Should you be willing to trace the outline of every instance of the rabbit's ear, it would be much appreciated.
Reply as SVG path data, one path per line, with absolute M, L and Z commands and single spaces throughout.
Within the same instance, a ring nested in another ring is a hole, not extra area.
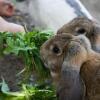
M 87 60 L 87 51 L 88 53 L 86 46 L 90 45 L 88 43 L 88 41 L 86 41 L 86 43 L 81 44 L 81 42 L 80 43 L 78 42 L 77 41 L 78 38 L 80 42 L 81 40 L 79 39 L 81 38 L 83 39 L 84 39 L 84 40 L 84 42 L 87 38 L 85 40 L 84 37 L 85 39 L 85 35 L 83 38 L 81 37 L 83 36 L 79 37 L 77 35 L 77 39 L 70 42 L 67 46 L 68 47 L 64 49 L 66 49 L 65 53 L 65 57 L 63 61 L 62 68 L 63 69 L 64 67 L 64 69 L 68 67 L 66 66 L 69 66 L 77 70 L 80 70 L 80 66 Z M 81 41 L 83 42 L 83 40 Z
M 96 23 L 94 23 L 93 31 L 91 32 L 89 38 L 91 42 L 93 50 L 94 50 L 100 53 L 100 25 L 99 25 Z
M 84 87 L 82 86 L 84 86 L 81 81 L 80 78 L 79 74 L 79 70 L 72 69 L 72 66 L 65 66 L 68 68 L 63 68 L 61 71 L 61 79 L 59 87 L 57 92 L 59 100 L 66 100 L 67 97 L 68 99 L 69 100 L 82 100 L 82 96 L 84 92 Z
M 66 100 L 67 97 L 68 99 L 69 100 L 82 100 L 82 96 L 84 92 L 84 86 L 83 88 L 84 84 L 82 84 L 79 73 L 81 71 L 79 69 L 75 69 L 79 66 L 77 64 L 75 65 L 69 61 L 67 61 L 69 62 L 65 61 L 62 66 L 61 71 L 61 77 L 60 75 L 61 79 L 59 85 L 59 87 L 57 89 L 57 93 L 59 100 Z
M 84 61 L 87 58 L 84 55 L 87 53 L 83 51 L 85 50 L 79 45 L 80 44 L 74 41 L 72 41 L 69 45 L 68 49 L 67 47 L 66 57 L 63 62 L 61 69 L 61 74 L 60 78 L 61 78 L 59 83 L 59 87 L 57 89 L 57 93 L 59 100 L 66 100 L 67 97 L 68 99 L 69 100 L 82 100 L 82 98 L 84 91 L 84 85 L 81 80 L 80 77 L 80 69 L 81 65 Z

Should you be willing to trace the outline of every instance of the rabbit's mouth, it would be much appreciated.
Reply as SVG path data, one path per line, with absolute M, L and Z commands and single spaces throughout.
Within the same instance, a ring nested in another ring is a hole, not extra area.
M 42 60 L 45 67 L 48 68 L 48 66 L 47 59 L 46 61 L 44 56 L 41 56 L 41 60 Z
M 50 68 L 51 64 L 48 62 L 48 58 L 43 56 L 43 54 L 41 58 L 43 62 L 45 67 L 50 69 L 51 67 Z
M 49 71 L 58 72 L 59 72 L 60 68 L 60 64 L 58 65 L 57 65 L 55 60 L 51 61 L 53 60 L 48 60 L 48 57 L 43 57 L 42 55 L 42 60 L 44 64 L 45 67 L 49 69 L 51 70 Z
M 46 61 L 44 61 L 44 64 L 47 69 L 48 67 L 48 63 L 47 65 Z

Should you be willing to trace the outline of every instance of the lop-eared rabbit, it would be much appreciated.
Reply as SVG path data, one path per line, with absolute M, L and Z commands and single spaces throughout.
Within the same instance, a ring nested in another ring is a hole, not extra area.
M 75 18 L 71 21 L 69 23 L 65 24 L 59 29 L 58 28 L 57 34 L 66 33 L 70 33 L 74 35 L 78 35 L 82 34 L 86 36 L 90 40 L 92 47 L 93 51 L 94 49 L 95 51 L 100 53 L 100 25 L 95 21 L 89 19 L 85 17 L 77 17 Z
M 41 57 L 46 67 L 49 68 L 52 77 L 56 87 L 58 100 L 100 100 L 100 54 L 92 50 L 91 47 L 90 40 L 89 42 L 88 38 L 83 35 L 75 36 L 69 33 L 69 34 L 64 33 L 56 35 L 48 40 L 41 46 L 41 50 L 40 51 Z

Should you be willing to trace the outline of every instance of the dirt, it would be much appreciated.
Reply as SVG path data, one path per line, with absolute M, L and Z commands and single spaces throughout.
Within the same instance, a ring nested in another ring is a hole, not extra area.
M 9 85 L 11 91 L 16 91 L 20 89 L 20 86 L 18 86 L 18 82 L 22 80 L 22 77 L 18 77 L 17 74 L 22 70 L 24 65 L 22 59 L 13 55 L 8 55 L 6 56 L 2 57 L 4 58 L 0 58 L 0 80 L 1 82 L 2 80 L 1 76 L 2 77 L 3 77 L 8 85 Z

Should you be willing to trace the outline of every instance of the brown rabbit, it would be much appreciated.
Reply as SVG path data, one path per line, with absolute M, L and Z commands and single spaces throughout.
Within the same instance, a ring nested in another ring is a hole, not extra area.
M 70 34 L 63 33 L 55 36 L 50 39 L 43 44 L 40 51 L 42 59 L 46 67 L 50 69 L 51 75 L 55 83 L 57 89 L 58 99 L 59 100 L 100 100 L 100 54 L 99 54 L 95 52 L 91 49 L 91 46 L 89 41 L 84 35 L 74 36 Z M 93 91 L 95 92 L 93 95 Z M 85 86 L 84 85 L 85 82 Z M 86 88 L 84 87 L 86 86 Z
M 67 24 L 66 24 L 59 29 L 57 33 L 57 34 L 66 33 L 70 33 L 74 35 L 84 34 L 85 35 L 88 37 L 91 43 L 93 49 L 98 52 L 100 53 L 100 27 L 96 22 L 84 17 L 79 17 L 75 18 Z

